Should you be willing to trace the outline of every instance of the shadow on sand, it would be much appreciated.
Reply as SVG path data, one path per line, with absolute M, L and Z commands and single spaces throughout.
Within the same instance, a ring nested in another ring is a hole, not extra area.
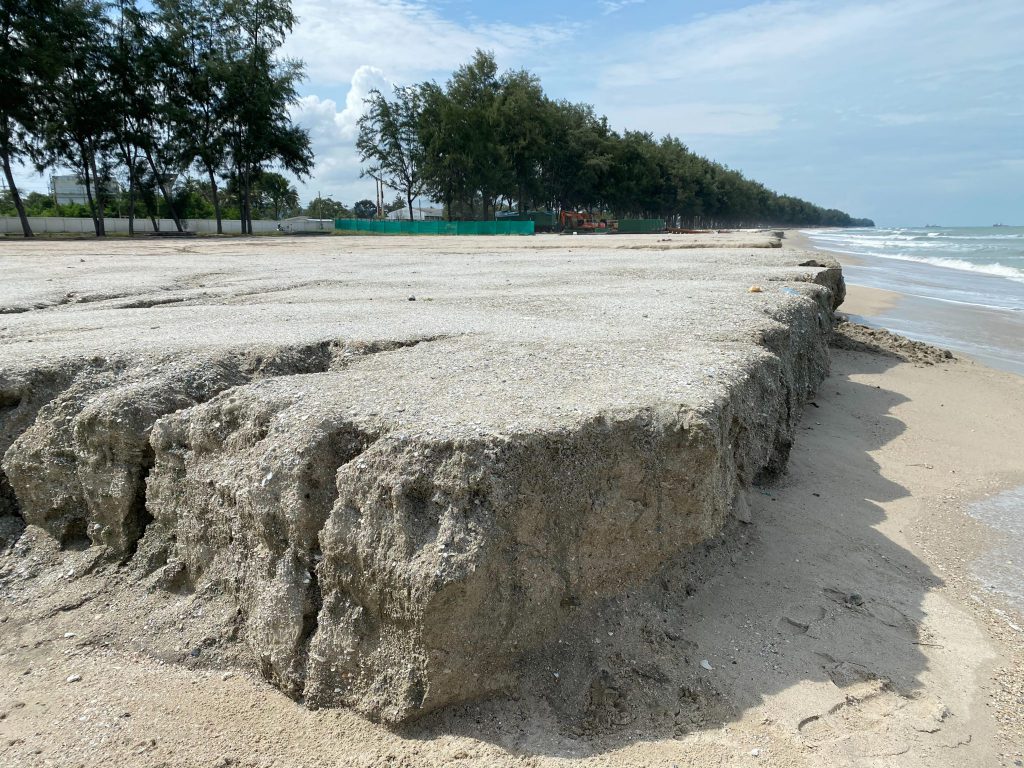
M 886 698 L 895 706 L 918 695 L 926 659 L 921 650 L 924 595 L 942 583 L 923 562 L 875 529 L 886 516 L 879 504 L 909 496 L 905 488 L 885 478 L 870 454 L 901 435 L 906 426 L 890 414 L 906 397 L 852 380 L 855 373 L 880 374 L 900 361 L 878 355 L 844 352 L 837 354 L 834 371 L 805 411 L 786 474 L 769 486 L 750 491 L 751 525 L 733 524 L 720 539 L 665 565 L 659 577 L 579 618 L 541 652 L 526 660 L 521 687 L 514 693 L 434 715 L 399 731 L 404 738 L 429 741 L 454 733 L 490 742 L 519 755 L 576 756 L 599 754 L 640 741 L 672 738 L 737 720 L 749 709 L 805 681 L 820 683 L 820 701 L 810 697 L 789 726 L 804 737 L 825 736 L 844 708 L 870 701 L 875 710 L 884 711 Z

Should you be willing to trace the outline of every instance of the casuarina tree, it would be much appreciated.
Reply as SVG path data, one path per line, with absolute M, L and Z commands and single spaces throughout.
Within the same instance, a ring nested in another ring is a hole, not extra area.
M 57 0 L 0 0 L 0 155 L 5 179 L 26 238 L 33 235 L 22 199 L 14 179 L 12 165 L 16 162 L 29 159 L 42 128 L 44 100 L 46 96 L 45 84 L 57 74 L 63 64 L 65 40 L 61 37 L 60 17 L 61 9 Z
M 356 145 L 363 163 L 369 163 L 363 174 L 380 180 L 403 196 L 410 220 L 414 219 L 413 200 L 423 192 L 424 186 L 421 169 L 424 151 L 419 128 L 422 117 L 422 95 L 418 87 L 395 87 L 392 99 L 387 99 L 378 89 L 373 89 L 365 101 L 366 111 L 359 121 L 359 133 Z

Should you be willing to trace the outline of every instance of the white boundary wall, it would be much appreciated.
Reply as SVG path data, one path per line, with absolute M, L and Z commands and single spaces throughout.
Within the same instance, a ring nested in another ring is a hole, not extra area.
M 28 217 L 33 232 L 38 234 L 55 233 L 75 233 L 94 234 L 93 220 L 88 218 L 54 217 Z M 277 232 L 278 224 L 287 232 L 319 231 L 321 227 L 317 219 L 293 220 L 283 221 L 253 220 L 254 233 Z M 217 233 L 216 220 L 211 219 L 183 220 L 183 227 L 189 231 L 205 234 Z M 23 234 L 20 219 L 16 217 L 0 217 L 0 234 Z M 107 234 L 128 232 L 128 218 L 104 218 Z M 224 234 L 241 234 L 241 220 L 226 219 L 221 222 Z M 153 232 L 151 219 L 136 218 L 135 223 L 135 233 Z M 174 222 L 170 219 L 158 219 L 160 232 L 176 232 Z M 323 220 L 323 231 L 333 231 L 333 221 Z

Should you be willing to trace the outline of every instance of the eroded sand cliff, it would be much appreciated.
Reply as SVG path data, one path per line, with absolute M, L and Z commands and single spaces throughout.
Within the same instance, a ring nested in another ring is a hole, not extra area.
M 394 240 L 349 238 L 212 242 L 180 249 L 170 244 L 88 243 L 22 249 L 7 259 L 0 371 L 0 511 L 12 538 L 23 523 L 43 530 L 66 547 L 89 547 L 101 567 L 120 568 L 143 589 L 223 594 L 238 606 L 242 636 L 267 679 L 310 706 L 346 706 L 393 723 L 509 686 L 520 662 L 601 601 L 656 575 L 666 561 L 719 534 L 731 516 L 747 517 L 746 489 L 784 467 L 802 406 L 827 373 L 832 311 L 845 292 L 838 266 L 748 235 L 742 242 L 719 238 L 714 248 L 692 249 L 693 238 L 570 238 Z

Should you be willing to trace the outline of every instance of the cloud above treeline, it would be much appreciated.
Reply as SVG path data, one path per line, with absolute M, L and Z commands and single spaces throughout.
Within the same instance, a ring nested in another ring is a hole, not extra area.
M 683 13 L 677 3 L 653 0 L 640 4 L 614 0 L 590 3 L 591 14 L 574 13 L 537 23 L 535 14 L 479 10 L 491 19 L 453 13 L 454 5 L 397 0 L 333 3 L 305 0 L 295 4 L 301 21 L 287 51 L 307 61 L 306 95 L 294 114 L 313 134 L 318 158 L 317 183 L 346 198 L 373 187 L 359 179 L 353 139 L 366 91 L 430 79 L 442 81 L 477 48 L 494 50 L 501 67 L 526 67 L 540 74 L 552 95 L 591 102 L 618 127 L 676 134 L 697 149 L 788 192 L 864 215 L 878 213 L 865 207 L 935 190 L 936 186 L 903 178 L 903 189 L 890 195 L 877 189 L 881 176 L 903 163 L 917 175 L 923 170 L 913 155 L 943 158 L 954 164 L 988 154 L 986 168 L 1018 167 L 1024 153 L 1021 142 L 1011 140 L 1022 115 L 1024 3 L 1007 0 L 966 3 L 950 0 L 880 0 L 865 2 L 778 0 L 722 11 L 717 3 L 696 3 Z M 983 185 L 976 174 L 951 174 Z M 948 194 L 971 194 L 963 184 Z
M 347 202 L 372 195 L 372 182 L 360 180 L 355 145 L 356 126 L 368 90 L 434 79 L 442 82 L 478 48 L 493 50 L 502 68 L 525 67 L 540 75 L 550 95 L 594 104 L 617 127 L 675 134 L 697 151 L 733 166 L 781 191 L 882 221 L 918 217 L 941 220 L 944 209 L 970 219 L 960 200 L 1024 208 L 1024 193 L 1014 173 L 1024 162 L 1024 143 L 1020 139 L 1024 84 L 1024 4 L 1018 0 L 771 0 L 723 10 L 718 2 L 698 0 L 683 5 L 672 0 L 568 0 L 541 13 L 511 4 L 474 4 L 467 1 L 371 0 L 298 0 L 293 4 L 300 21 L 283 52 L 305 61 L 307 77 L 293 115 L 312 135 L 317 158 L 316 177 L 299 186 L 304 200 L 321 191 Z M 44 186 L 36 176 L 28 188 Z

